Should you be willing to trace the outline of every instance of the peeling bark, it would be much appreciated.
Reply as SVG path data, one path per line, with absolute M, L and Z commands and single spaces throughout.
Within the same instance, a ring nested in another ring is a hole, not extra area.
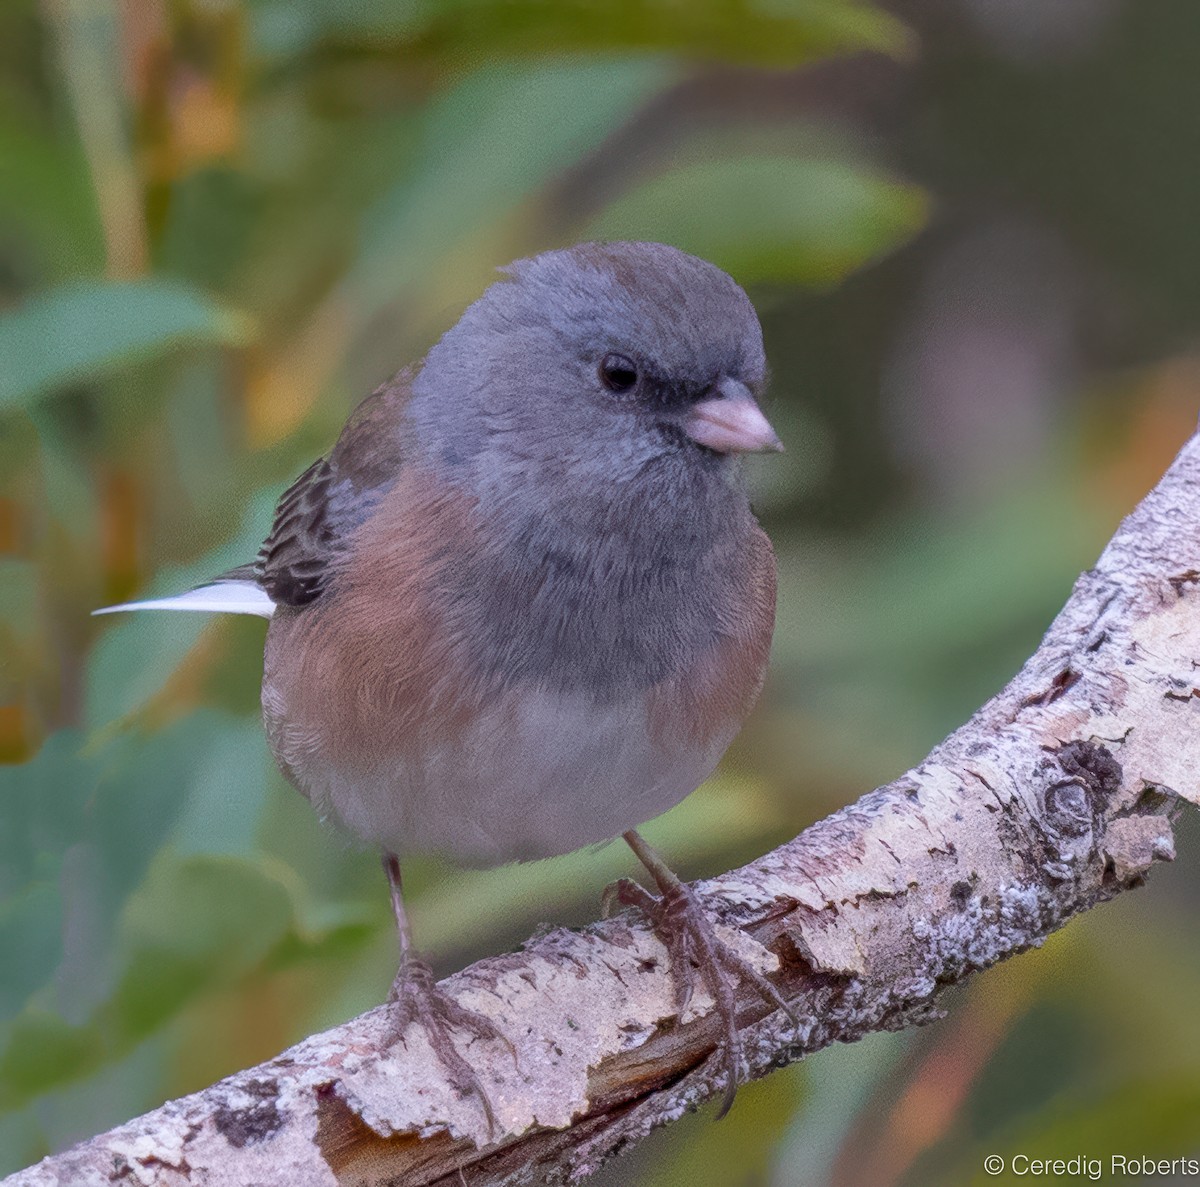
M 1070 917 L 1143 882 L 1151 866 L 1174 855 L 1172 821 L 1183 800 L 1200 804 L 1200 437 L 1193 437 L 1159 484 L 1121 527 L 1094 569 L 1083 575 L 1037 651 L 1009 685 L 906 775 L 838 812 L 751 864 L 702 884 L 726 938 L 773 979 L 800 1018 L 797 1026 L 748 990 L 740 1002 L 747 1075 L 758 1076 L 830 1044 L 933 1020 L 944 987 L 1042 941 Z M 419 1032 L 381 1057 L 382 1008 L 301 1043 L 277 1058 L 121 1126 L 5 1180 L 14 1186 L 129 1184 L 452 1184 L 464 1173 L 472 1185 L 578 1182 L 619 1151 L 721 1091 L 712 1001 L 698 992 L 682 1020 L 674 1017 L 672 986 L 663 948 L 638 920 L 624 916 L 574 932 L 559 929 L 530 941 L 520 953 L 482 960 L 446 982 L 463 1003 L 494 1018 L 516 1047 L 518 1062 L 496 1044 L 474 1043 L 468 1054 L 489 1091 L 502 1133 L 492 1138 L 477 1100 L 456 1095 Z

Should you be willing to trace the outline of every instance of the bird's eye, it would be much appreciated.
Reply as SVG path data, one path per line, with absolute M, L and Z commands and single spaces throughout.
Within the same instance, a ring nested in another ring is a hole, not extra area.
M 611 352 L 602 359 L 599 369 L 600 378 L 608 389 L 616 393 L 627 393 L 635 387 L 638 381 L 638 374 L 635 364 L 626 356 Z

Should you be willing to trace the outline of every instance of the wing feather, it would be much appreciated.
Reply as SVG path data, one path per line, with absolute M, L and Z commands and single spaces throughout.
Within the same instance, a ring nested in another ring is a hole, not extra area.
M 350 536 L 370 515 L 382 495 L 396 482 L 402 466 L 401 421 L 410 390 L 411 372 L 404 371 L 365 399 L 353 412 L 330 454 L 315 462 L 289 486 L 277 503 L 272 528 L 253 562 L 236 567 L 206 583 L 182 594 L 106 607 L 92 612 L 97 614 L 146 609 L 242 613 L 271 617 L 277 605 L 303 607 L 321 596 L 330 583 L 347 549 Z
M 410 373 L 404 372 L 365 399 L 352 414 L 330 454 L 316 461 L 294 481 L 279 499 L 272 528 L 250 569 L 254 580 L 275 603 L 301 608 L 318 599 L 329 586 L 345 553 L 350 534 L 369 516 L 383 493 L 393 485 L 400 473 L 403 457 L 399 422 L 409 393 Z

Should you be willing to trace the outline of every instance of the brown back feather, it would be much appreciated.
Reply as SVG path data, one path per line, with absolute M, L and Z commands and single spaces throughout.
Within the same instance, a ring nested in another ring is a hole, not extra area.
M 411 374 L 405 371 L 367 397 L 351 415 L 331 453 L 312 464 L 279 498 L 272 527 L 254 562 L 226 574 L 225 578 L 253 578 L 277 604 L 302 608 L 323 595 L 336 573 L 351 534 L 370 516 L 384 493 L 396 482 L 404 459 L 398 424 L 409 395 Z

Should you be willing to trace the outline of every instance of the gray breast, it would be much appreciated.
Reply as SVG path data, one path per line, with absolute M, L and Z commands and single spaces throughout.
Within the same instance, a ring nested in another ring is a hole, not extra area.
M 550 515 L 508 527 L 503 548 L 473 557 L 460 571 L 454 594 L 464 626 L 479 643 L 477 661 L 488 678 L 508 686 L 523 682 L 566 693 L 586 693 L 597 703 L 612 702 L 684 672 L 728 630 L 728 614 L 745 579 L 744 542 L 753 522 L 744 493 L 726 488 L 711 506 L 623 507 L 598 516 L 591 527 L 566 531 Z

